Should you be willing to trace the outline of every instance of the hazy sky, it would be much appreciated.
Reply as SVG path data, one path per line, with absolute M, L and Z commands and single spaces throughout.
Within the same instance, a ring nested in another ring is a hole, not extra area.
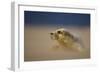
M 64 13 L 50 12 L 43 12 L 29 11 L 25 11 L 24 14 L 24 21 L 25 25 L 41 26 L 47 25 L 50 26 L 48 25 L 52 26 L 60 24 L 62 25 L 75 26 L 89 26 L 90 24 L 90 14 L 86 14 L 72 13 Z

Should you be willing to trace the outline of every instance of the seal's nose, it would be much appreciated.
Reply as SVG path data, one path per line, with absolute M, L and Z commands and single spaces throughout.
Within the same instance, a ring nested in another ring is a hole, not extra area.
M 55 33 L 50 33 L 52 35 Z
M 52 31 L 50 34 L 51 39 L 55 40 L 53 39 L 55 39 L 54 35 L 55 35 Z

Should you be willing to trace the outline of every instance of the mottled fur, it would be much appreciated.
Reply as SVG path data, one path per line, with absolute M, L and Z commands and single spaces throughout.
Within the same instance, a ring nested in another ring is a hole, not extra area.
M 76 37 L 71 33 L 63 28 L 59 29 L 57 29 L 57 30 L 50 33 L 51 35 L 51 39 L 55 40 L 60 44 L 58 45 L 62 46 L 66 48 L 77 49 L 80 51 L 82 50 L 82 46 L 81 45 L 78 41 L 79 41 L 77 37 Z

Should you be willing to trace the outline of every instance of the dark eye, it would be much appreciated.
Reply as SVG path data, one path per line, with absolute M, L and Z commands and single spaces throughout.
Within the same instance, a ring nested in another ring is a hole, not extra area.
M 57 31 L 58 34 L 61 34 L 61 31 Z
M 50 33 L 52 35 L 55 33 Z

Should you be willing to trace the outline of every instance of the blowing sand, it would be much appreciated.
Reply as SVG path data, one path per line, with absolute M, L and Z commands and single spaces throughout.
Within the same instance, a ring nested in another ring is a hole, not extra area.
M 51 41 L 50 34 L 48 34 L 52 31 L 58 29 L 54 27 L 25 27 L 24 30 L 24 61 L 35 61 L 50 60 L 63 60 L 67 59 L 65 60 L 70 59 L 83 59 L 90 58 L 90 30 L 87 26 L 87 28 L 71 28 L 65 27 L 65 29 L 69 29 L 69 31 L 77 33 L 81 38 L 83 42 L 85 49 L 84 47 L 82 52 L 81 52 L 73 50 L 67 49 L 68 48 L 64 49 L 60 48 L 62 49 L 57 48 L 59 49 L 56 48 L 58 47 L 54 48 L 58 43 L 52 40 Z

